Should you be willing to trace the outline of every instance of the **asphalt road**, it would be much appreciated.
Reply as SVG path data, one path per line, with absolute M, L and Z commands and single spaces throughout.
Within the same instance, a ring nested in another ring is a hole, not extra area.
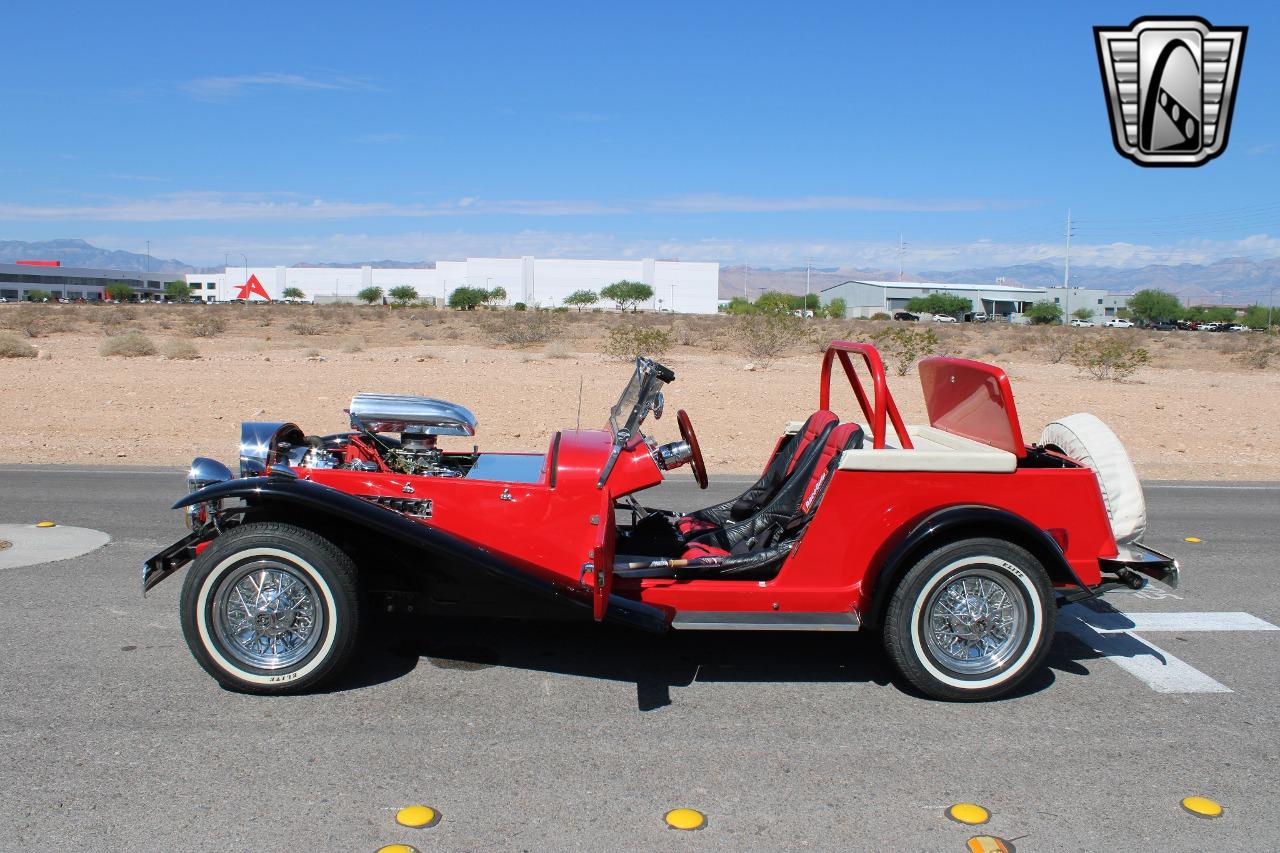
M 111 544 L 78 559 L 0 571 L 0 850 L 372 850 L 395 841 L 427 850 L 963 850 L 968 837 L 986 832 L 1013 841 L 1018 850 L 1273 850 L 1280 834 L 1279 631 L 1180 630 L 1142 636 L 1231 692 L 1161 693 L 1066 631 L 1058 634 L 1048 670 L 1017 697 L 985 705 L 952 705 L 920 699 L 895 683 L 872 636 L 688 634 L 656 639 L 593 625 L 498 621 L 385 624 L 368 639 L 353 673 L 328 693 L 292 698 L 249 697 L 221 690 L 191 659 L 180 632 L 176 607 L 180 578 L 167 581 L 143 599 L 138 586 L 140 560 L 182 534 L 180 519 L 165 508 L 183 489 L 178 471 L 0 467 L 0 524 L 48 519 L 109 532 Z M 1112 605 L 1136 613 L 1243 611 L 1280 626 L 1275 554 L 1280 484 L 1149 484 L 1150 542 L 1183 558 L 1185 581 L 1174 597 L 1109 596 Z M 687 509 L 734 493 L 732 481 L 700 494 L 679 477 L 658 500 Z M 435 806 L 444 819 L 431 830 L 408 830 L 394 824 L 394 809 L 413 802 Z M 664 828 L 662 814 L 679 805 L 706 812 L 707 829 L 685 834 Z M 976 830 L 946 820 L 945 807 L 966 800 L 991 809 L 991 822 Z M 1227 809 L 1217 821 L 1194 818 L 1178 806 L 1190 794 L 1213 797 Z M 1137 640 L 1120 653 L 1152 658 Z

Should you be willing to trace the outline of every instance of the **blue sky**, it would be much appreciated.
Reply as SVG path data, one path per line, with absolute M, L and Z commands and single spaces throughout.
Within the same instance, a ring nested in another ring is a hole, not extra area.
M 33 240 L 72 236 L 119 248 L 210 265 L 241 251 L 256 265 L 306 260 L 441 259 L 472 255 L 657 256 L 774 266 L 896 267 L 899 235 L 907 240 L 907 269 L 947 269 L 1059 258 L 1068 206 L 1078 221 L 1072 263 L 1130 264 L 1280 256 L 1280 15 L 1275 4 L 1223 3 L 1196 9 L 1109 4 L 716 4 L 486 3 L 28 4 L 7 9 L 0 142 L 0 238 Z M 1200 169 L 1143 169 L 1120 157 L 1112 146 L 1091 27 L 1126 24 L 1141 14 L 1182 12 L 1251 27 L 1227 153 Z

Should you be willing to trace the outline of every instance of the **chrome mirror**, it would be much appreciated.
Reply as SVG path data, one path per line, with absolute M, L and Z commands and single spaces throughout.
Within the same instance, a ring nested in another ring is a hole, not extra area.
M 655 420 L 660 420 L 663 413 L 665 400 L 663 395 L 660 391 L 654 399 L 651 406 Z

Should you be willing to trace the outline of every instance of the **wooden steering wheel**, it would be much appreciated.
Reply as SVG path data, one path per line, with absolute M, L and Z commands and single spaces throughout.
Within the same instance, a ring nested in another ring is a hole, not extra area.
M 701 489 L 706 489 L 708 485 L 708 478 L 706 468 L 697 438 L 686 411 L 682 409 L 677 412 L 677 420 L 682 439 L 688 444 L 691 452 L 690 463 L 694 478 Z

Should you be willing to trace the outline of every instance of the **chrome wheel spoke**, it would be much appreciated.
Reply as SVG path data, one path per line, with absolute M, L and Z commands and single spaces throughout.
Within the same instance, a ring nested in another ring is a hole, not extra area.
M 963 675 L 978 675 L 1000 668 L 1015 654 L 1027 629 L 1026 605 L 1009 577 L 990 568 L 974 565 L 949 578 L 931 593 L 924 605 L 922 631 L 925 642 L 933 650 L 935 659 L 946 668 Z
M 271 558 L 246 563 L 230 572 L 215 592 L 213 604 L 213 627 L 226 651 L 241 663 L 259 669 L 272 670 L 294 665 L 312 651 L 323 633 L 324 613 L 317 609 L 318 593 L 309 576 L 293 565 Z

